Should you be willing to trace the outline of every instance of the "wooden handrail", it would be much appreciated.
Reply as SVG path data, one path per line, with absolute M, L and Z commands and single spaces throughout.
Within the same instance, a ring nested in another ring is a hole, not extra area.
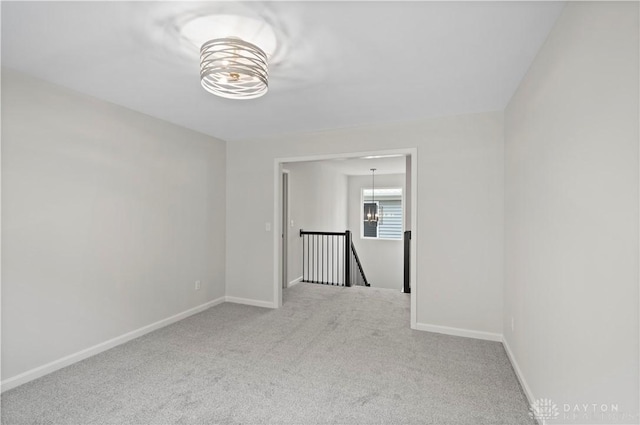
M 305 231 L 301 229 L 300 230 L 300 236 L 307 235 L 314 235 L 343 236 L 345 235 L 345 232 L 330 232 L 310 231 Z

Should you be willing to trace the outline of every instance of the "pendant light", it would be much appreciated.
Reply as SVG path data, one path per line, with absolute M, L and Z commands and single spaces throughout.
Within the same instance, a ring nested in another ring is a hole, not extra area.
M 375 174 L 376 168 L 371 168 L 372 174 L 372 201 L 370 206 L 367 212 L 367 222 L 373 225 L 377 225 L 379 221 L 379 214 L 378 209 L 375 203 Z

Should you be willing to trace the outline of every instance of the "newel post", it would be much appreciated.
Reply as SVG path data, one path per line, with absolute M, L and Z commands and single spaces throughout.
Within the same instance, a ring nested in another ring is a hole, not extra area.
M 344 251 L 345 255 L 344 261 L 345 267 L 344 266 L 345 276 L 345 286 L 350 287 L 351 285 L 351 248 L 352 238 L 350 230 L 345 230 L 345 247 Z

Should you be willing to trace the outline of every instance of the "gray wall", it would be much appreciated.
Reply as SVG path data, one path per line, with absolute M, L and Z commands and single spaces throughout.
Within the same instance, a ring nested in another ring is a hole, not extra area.
M 559 405 L 561 416 L 557 423 L 638 423 L 639 325 L 638 308 L 638 238 L 639 42 L 638 2 L 569 2 L 510 103 L 505 113 L 505 251 L 506 255 L 504 337 L 532 399 L 547 398 Z M 574 420 L 564 416 L 564 405 L 595 403 L 599 406 Z M 600 415 L 601 404 L 616 404 L 623 419 Z
M 2 76 L 2 380 L 6 379 L 215 299 L 225 295 L 225 143 L 207 136 L 4 69 Z M 202 290 L 194 291 L 195 280 L 202 281 Z
M 353 241 L 355 245 L 368 280 L 372 287 L 402 290 L 403 286 L 403 240 L 386 240 L 364 239 L 361 234 L 361 189 L 366 188 L 371 188 L 371 176 L 349 176 L 348 180 L 349 186 L 349 227 L 353 233 Z M 405 174 L 393 174 L 391 175 L 376 175 L 376 188 L 391 187 L 403 187 L 403 200 L 406 196 L 404 188 L 405 184 Z
M 339 173 L 326 162 L 310 161 L 306 162 L 287 163 L 282 166 L 289 171 L 290 193 L 290 219 L 294 221 L 294 226 L 289 225 L 289 259 L 288 266 L 289 270 L 288 281 L 290 282 L 302 276 L 302 239 L 299 235 L 300 229 L 311 231 L 323 231 L 344 232 L 347 228 L 347 177 L 343 174 Z
M 274 297 L 274 279 L 278 248 L 274 243 L 273 233 L 264 231 L 266 221 L 277 221 L 273 206 L 276 202 L 274 166 L 276 158 L 288 158 L 417 147 L 418 152 L 417 169 L 417 228 L 411 230 L 416 234 L 417 279 L 415 283 L 418 324 L 437 325 L 490 333 L 499 339 L 502 332 L 503 259 L 503 112 L 484 113 L 429 119 L 399 124 L 380 125 L 234 142 L 227 145 L 227 209 L 227 229 L 234 229 L 234 238 L 227 238 L 227 295 L 273 303 Z

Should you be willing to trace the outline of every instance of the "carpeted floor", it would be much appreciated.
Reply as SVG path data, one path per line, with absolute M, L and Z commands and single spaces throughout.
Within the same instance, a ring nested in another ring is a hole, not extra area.
M 365 288 L 342 288 L 300 283 L 286 291 L 284 307 L 275 310 L 225 303 L 27 384 L 2 394 L 2 424 L 260 424 L 264 423 L 307 424 L 333 423 L 348 424 L 534 424 L 529 417 L 527 404 L 501 344 L 497 343 L 409 330 L 409 296 L 392 290 Z

